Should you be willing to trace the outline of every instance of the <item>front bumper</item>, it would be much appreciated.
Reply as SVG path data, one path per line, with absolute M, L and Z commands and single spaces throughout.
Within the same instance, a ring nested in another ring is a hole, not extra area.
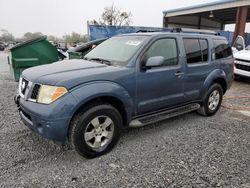
M 19 111 L 20 116 L 24 124 L 32 130 L 42 136 L 56 141 L 64 143 L 67 138 L 68 129 L 72 116 L 73 110 L 76 104 L 74 97 L 70 94 L 68 94 L 54 102 L 48 105 L 42 104 L 24 100 L 24 99 L 17 95 L 14 99 Z
M 234 70 L 234 74 L 241 76 L 248 77 L 250 77 L 250 71 L 247 71 L 235 68 Z

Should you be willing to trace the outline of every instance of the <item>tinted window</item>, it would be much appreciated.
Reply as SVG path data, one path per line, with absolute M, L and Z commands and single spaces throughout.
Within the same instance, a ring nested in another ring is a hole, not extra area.
M 232 55 L 232 51 L 230 46 L 229 45 L 226 40 L 212 40 L 214 41 L 215 53 L 215 59 L 219 59 L 228 57 Z
M 204 62 L 208 61 L 208 44 L 207 40 L 203 39 L 198 40 L 200 41 L 200 44 L 202 56 L 203 63 Z
M 187 63 L 190 64 L 195 63 L 202 62 L 202 57 L 199 41 L 198 39 L 183 39 L 186 53 Z
M 176 41 L 175 39 L 160 39 L 153 43 L 148 50 L 145 55 L 146 55 L 146 60 L 151 57 L 160 56 L 164 57 L 164 62 L 163 66 L 167 66 L 176 65 L 178 64 L 178 55 Z

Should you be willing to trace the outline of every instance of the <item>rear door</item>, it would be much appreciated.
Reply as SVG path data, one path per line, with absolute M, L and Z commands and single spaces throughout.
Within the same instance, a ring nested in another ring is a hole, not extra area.
M 184 37 L 183 39 L 183 43 L 185 50 L 186 57 L 186 61 L 185 68 L 186 66 L 185 82 L 184 87 L 185 95 L 188 101 L 198 100 L 202 91 L 203 85 L 206 78 L 211 71 L 212 67 L 210 63 L 211 59 L 211 52 L 209 46 L 211 46 L 212 45 L 208 38 L 192 38 Z
M 233 78 L 234 63 L 234 59 L 232 54 L 232 50 L 226 39 L 220 38 L 214 38 L 213 40 L 214 48 L 214 52 L 212 56 L 213 57 L 213 61 L 217 62 L 219 68 L 224 71 L 226 76 L 227 76 L 227 82 L 231 82 Z

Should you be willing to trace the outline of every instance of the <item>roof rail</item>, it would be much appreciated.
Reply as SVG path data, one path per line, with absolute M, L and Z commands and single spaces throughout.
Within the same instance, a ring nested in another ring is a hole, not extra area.
M 136 31 L 136 33 L 141 33 L 154 32 L 171 32 L 171 29 L 163 29 L 149 30 L 144 29 Z
M 184 28 L 180 28 L 183 33 L 193 33 L 204 34 L 219 35 L 219 33 L 214 31 L 208 30 L 196 29 Z
M 185 28 L 164 28 L 160 30 L 159 29 L 153 30 L 138 30 L 136 33 L 154 32 L 165 32 L 180 33 L 189 33 L 204 34 L 219 35 L 219 33 L 214 31 L 208 30 L 195 29 Z

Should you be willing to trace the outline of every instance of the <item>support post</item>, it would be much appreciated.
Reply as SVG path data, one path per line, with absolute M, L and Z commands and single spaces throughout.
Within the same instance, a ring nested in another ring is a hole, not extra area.
M 236 20 L 234 35 L 233 41 L 238 37 L 236 36 L 240 35 L 244 37 L 245 31 L 245 27 L 247 19 L 248 9 L 248 7 L 246 6 L 242 7 L 238 7 L 237 11 Z
M 168 19 L 167 16 L 166 18 L 164 14 L 163 19 L 163 27 L 168 27 Z

